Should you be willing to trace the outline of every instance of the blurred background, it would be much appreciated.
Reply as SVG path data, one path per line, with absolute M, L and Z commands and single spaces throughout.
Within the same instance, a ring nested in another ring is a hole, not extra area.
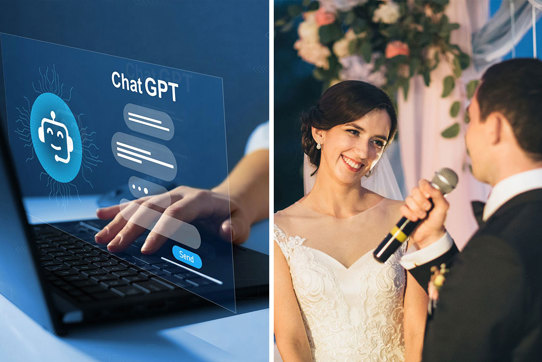
M 12 34 L 73 47 L 219 77 L 223 79 L 224 107 L 226 126 L 228 168 L 231 170 L 243 155 L 245 144 L 252 130 L 259 124 L 268 120 L 269 108 L 269 85 L 268 68 L 269 50 L 268 1 L 236 0 L 224 2 L 212 0 L 186 1 L 152 0 L 85 0 L 81 1 L 59 0 L 20 0 L 16 1 L 0 0 L 0 32 Z M 110 136 L 96 139 L 97 145 L 104 154 L 100 168 L 107 171 L 110 177 L 100 177 L 93 180 L 94 188 L 80 184 L 80 193 L 102 193 L 119 186 L 115 172 L 120 169 L 111 155 L 110 146 Z M 0 85 L 0 114 L 5 121 L 4 87 Z M 41 196 L 45 189 L 36 182 L 36 189 L 26 196 Z
M 474 199 L 486 200 L 489 189 L 474 179 L 469 170 L 470 162 L 466 154 L 463 138 L 468 120 L 463 120 L 469 100 L 468 83 L 478 79 L 487 67 L 497 61 L 514 57 L 532 57 L 542 45 L 542 25 L 539 19 L 542 12 L 542 2 L 535 0 L 482 0 L 478 1 L 450 0 L 443 13 L 447 15 L 450 23 L 458 23 L 448 34 L 451 43 L 457 44 L 470 58 L 470 63 L 462 65 L 457 75 L 453 64 L 447 68 L 442 63 L 431 75 L 431 85 L 426 87 L 421 76 L 416 76 L 405 82 L 409 91 L 407 100 L 403 98 L 405 84 L 400 82 L 396 90 L 399 120 L 399 136 L 389 150 L 392 164 L 404 195 L 412 188 L 419 178 L 431 178 L 433 172 L 442 167 L 450 167 L 458 172 L 460 179 L 459 187 L 449 197 L 452 207 L 448 220 L 448 227 L 460 245 L 465 242 L 476 227 L 473 217 L 463 211 L 467 201 Z M 300 142 L 300 113 L 315 104 L 331 78 L 331 70 L 323 70 L 312 64 L 317 56 L 313 54 L 303 55 L 309 62 L 303 60 L 297 51 L 305 45 L 297 43 L 298 50 L 294 49 L 294 44 L 302 38 L 298 33 L 300 22 L 311 22 L 306 12 L 319 7 L 309 1 L 275 0 L 275 26 L 274 70 L 275 93 L 274 154 L 274 190 L 275 212 L 289 206 L 303 196 L 303 155 Z M 346 12 L 354 12 L 353 5 L 371 6 L 367 0 L 323 0 L 316 2 L 326 15 L 316 15 L 316 24 L 310 25 L 318 27 L 320 41 L 336 54 L 338 50 L 330 39 L 335 36 L 338 40 L 349 28 L 355 29 L 355 24 Z M 451 99 L 442 99 L 443 79 L 453 71 L 457 87 L 449 91 Z M 401 6 L 415 2 L 419 4 L 437 4 L 443 1 L 419 1 L 395 0 Z M 354 71 L 341 75 L 341 79 L 364 79 Z M 332 33 L 335 17 L 341 25 L 336 36 Z M 536 29 L 535 46 L 533 42 L 533 19 Z M 428 145 L 424 144 L 427 139 L 436 140 Z M 306 26 L 303 30 L 305 36 L 309 32 Z M 333 61 L 329 61 L 329 69 L 333 68 Z M 376 7 L 383 3 L 374 1 Z M 349 51 L 354 51 L 351 43 Z M 373 44 L 373 52 L 378 45 Z

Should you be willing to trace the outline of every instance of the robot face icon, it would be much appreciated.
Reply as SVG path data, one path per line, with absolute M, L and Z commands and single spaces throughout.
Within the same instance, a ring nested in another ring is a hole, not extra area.
M 41 126 L 38 130 L 38 137 L 41 142 L 49 145 L 54 151 L 54 159 L 56 162 L 69 163 L 70 161 L 71 152 L 73 152 L 73 141 L 69 134 L 67 127 L 62 123 L 55 120 L 56 115 L 54 111 L 50 111 L 51 119 L 43 118 L 41 122 Z
M 59 97 L 52 93 L 43 93 L 37 97 L 32 106 L 30 118 L 30 133 L 34 150 L 41 165 L 47 174 L 55 180 L 62 183 L 71 182 L 77 175 L 81 168 L 83 150 L 81 139 L 81 134 L 76 120 L 67 104 Z

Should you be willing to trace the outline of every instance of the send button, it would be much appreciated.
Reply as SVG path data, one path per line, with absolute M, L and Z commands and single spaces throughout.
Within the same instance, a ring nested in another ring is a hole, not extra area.
M 202 261 L 200 257 L 196 254 L 187 250 L 184 249 L 178 246 L 173 246 L 172 251 L 175 258 L 180 261 L 184 263 L 199 269 L 202 267 Z

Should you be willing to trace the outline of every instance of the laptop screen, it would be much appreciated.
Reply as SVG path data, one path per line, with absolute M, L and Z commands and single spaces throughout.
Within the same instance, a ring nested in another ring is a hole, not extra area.
M 171 216 L 163 211 L 178 201 L 167 192 L 180 185 L 199 188 L 208 188 L 218 184 L 227 176 L 228 171 L 224 106 L 223 81 L 220 77 L 163 66 L 6 34 L 0 34 L 7 118 L 7 131 L 28 218 L 31 223 L 49 223 L 61 219 L 87 219 L 93 216 L 96 206 L 120 205 L 117 211 L 121 217 L 145 230 L 152 230 L 169 239 L 151 258 L 205 281 L 206 288 L 177 279 L 174 273 L 159 276 L 228 309 L 235 312 L 235 299 L 231 244 L 214 237 L 206 223 Z M 138 254 L 146 234 L 117 256 L 130 260 Z M 105 179 L 118 186 L 107 195 L 95 188 Z M 72 223 L 53 225 L 80 238 Z M 103 225 L 84 223 L 85 227 L 99 231 Z

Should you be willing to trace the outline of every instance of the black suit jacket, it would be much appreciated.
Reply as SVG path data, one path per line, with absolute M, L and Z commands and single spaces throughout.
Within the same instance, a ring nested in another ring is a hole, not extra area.
M 437 260 L 411 270 L 412 274 L 425 289 L 430 277 L 430 267 L 446 261 L 451 267 L 440 293 L 437 307 L 427 325 L 423 354 L 423 361 L 542 361 L 542 188 L 519 194 L 499 208 L 475 234 L 460 254 L 455 247 Z

